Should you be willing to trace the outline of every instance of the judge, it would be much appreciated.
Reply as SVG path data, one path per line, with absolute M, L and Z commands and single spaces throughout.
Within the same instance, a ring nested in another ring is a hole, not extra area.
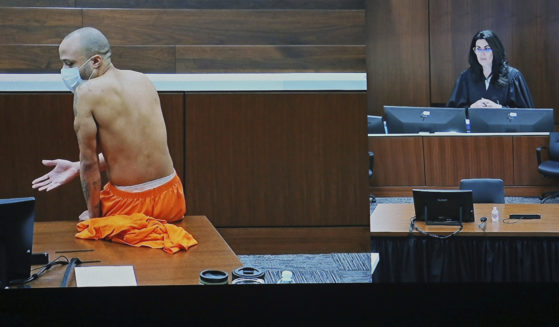
M 448 107 L 495 108 L 509 107 L 524 108 L 533 108 L 534 104 L 527 84 L 521 72 L 515 68 L 508 65 L 504 47 L 496 34 L 489 30 L 484 30 L 475 34 L 471 42 L 469 53 L 469 68 L 460 74 L 457 80 L 451 96 L 447 104 Z

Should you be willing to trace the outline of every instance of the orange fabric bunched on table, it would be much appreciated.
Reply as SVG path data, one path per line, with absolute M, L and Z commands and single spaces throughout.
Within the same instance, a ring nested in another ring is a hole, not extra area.
M 148 216 L 140 213 L 136 213 L 131 215 L 117 215 L 98 218 L 94 218 L 78 223 L 77 227 L 78 233 L 74 236 L 81 239 L 93 239 L 95 240 L 104 239 L 137 247 L 144 246 L 163 249 L 167 253 L 173 254 L 181 250 L 186 250 L 190 247 L 199 243 L 183 228 Z

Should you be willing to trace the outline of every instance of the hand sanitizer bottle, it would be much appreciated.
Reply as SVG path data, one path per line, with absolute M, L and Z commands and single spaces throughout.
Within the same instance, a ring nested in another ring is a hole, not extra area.
M 498 207 L 493 207 L 491 214 L 492 223 L 499 223 L 500 217 L 499 212 L 497 208 Z

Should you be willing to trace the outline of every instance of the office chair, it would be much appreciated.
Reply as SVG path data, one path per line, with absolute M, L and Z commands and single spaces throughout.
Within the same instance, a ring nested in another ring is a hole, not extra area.
M 559 178 L 559 132 L 551 132 L 549 136 L 549 147 L 544 146 L 538 147 L 536 150 L 538 166 L 538 171 L 545 177 Z M 544 203 L 548 200 L 559 196 L 559 191 L 554 191 L 550 192 L 544 192 L 540 197 L 541 203 Z M 548 160 L 542 162 L 541 153 L 543 149 L 548 149 Z
M 368 152 L 369 158 L 369 186 L 370 186 L 372 179 L 373 175 L 374 159 L 374 153 L 372 152 Z M 375 203 L 376 201 L 376 200 L 375 196 L 371 193 L 369 195 L 369 199 L 370 203 Z
M 368 134 L 385 134 L 385 132 L 383 120 L 381 116 L 375 116 L 369 115 L 367 116 L 368 122 Z
M 482 178 L 476 178 L 472 179 L 462 179 L 460 182 L 460 190 L 472 190 L 473 202 L 476 203 L 505 203 L 504 183 L 502 179 Z

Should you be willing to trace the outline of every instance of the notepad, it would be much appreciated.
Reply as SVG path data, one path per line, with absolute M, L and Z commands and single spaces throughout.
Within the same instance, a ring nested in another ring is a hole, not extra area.
M 117 286 L 137 286 L 137 283 L 133 266 L 94 266 L 92 267 L 75 267 L 76 286 L 81 287 L 94 287 Z

